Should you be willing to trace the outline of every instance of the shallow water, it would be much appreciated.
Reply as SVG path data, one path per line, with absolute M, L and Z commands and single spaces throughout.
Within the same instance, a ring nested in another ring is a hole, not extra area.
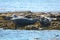
M 0 30 L 0 40 L 54 40 L 52 39 L 56 40 L 59 40 L 60 38 L 60 31 L 58 30 Z

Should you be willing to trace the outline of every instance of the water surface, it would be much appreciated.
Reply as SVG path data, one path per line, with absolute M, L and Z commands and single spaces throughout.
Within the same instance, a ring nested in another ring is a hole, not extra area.
M 56 40 L 54 39 L 59 40 L 60 38 L 60 31 L 58 30 L 0 30 L 0 40 L 54 40 L 52 39 Z

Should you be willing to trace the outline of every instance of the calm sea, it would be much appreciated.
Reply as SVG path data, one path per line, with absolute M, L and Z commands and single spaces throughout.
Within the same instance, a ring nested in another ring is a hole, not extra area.
M 0 40 L 60 40 L 60 31 L 58 30 L 0 30 Z

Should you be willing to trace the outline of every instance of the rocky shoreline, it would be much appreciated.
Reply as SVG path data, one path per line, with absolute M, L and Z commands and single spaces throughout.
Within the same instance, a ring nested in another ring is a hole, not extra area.
M 0 13 L 0 28 L 3 28 L 3 29 L 16 29 L 16 24 L 12 20 L 10 20 L 11 16 L 14 14 L 16 14 L 17 16 L 20 16 L 21 15 L 26 17 L 32 17 L 34 19 L 35 18 L 35 19 L 39 19 L 40 15 L 44 15 L 45 16 L 53 18 L 53 20 L 51 21 L 51 24 L 48 27 L 47 26 L 46 27 L 41 26 L 41 23 L 40 22 L 36 22 L 33 24 L 32 25 L 28 25 L 23 27 L 17 27 L 17 29 L 20 29 L 20 30 L 47 30 L 48 29 L 48 30 L 54 30 L 55 29 L 55 30 L 60 30 L 60 12 L 47 12 L 46 14 L 45 12 L 31 12 L 31 11 L 22 11 L 22 12 L 6 12 L 6 13 Z M 54 19 L 54 18 L 56 18 Z M 55 20 L 56 19 L 56 20 Z

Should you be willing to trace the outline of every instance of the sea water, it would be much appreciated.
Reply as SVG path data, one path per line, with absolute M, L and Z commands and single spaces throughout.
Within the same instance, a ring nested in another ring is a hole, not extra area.
M 58 30 L 0 30 L 0 40 L 60 40 L 60 31 Z

